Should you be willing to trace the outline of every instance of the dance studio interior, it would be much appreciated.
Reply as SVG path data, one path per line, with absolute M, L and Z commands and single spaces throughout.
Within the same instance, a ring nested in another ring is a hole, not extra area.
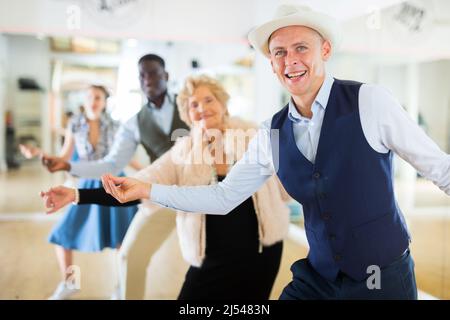
M 167 92 L 177 95 L 189 76 L 206 75 L 217 80 L 230 96 L 227 105 L 229 115 L 259 124 L 270 118 L 290 101 L 290 94 L 279 82 L 267 58 L 250 45 L 247 36 L 252 28 L 272 18 L 278 6 L 285 4 L 306 6 L 335 18 L 341 26 L 343 40 L 326 63 L 326 71 L 337 79 L 346 79 L 383 86 L 393 95 L 407 114 L 449 158 L 450 146 L 450 0 L 245 0 L 127 0 L 0 0 L 0 300 L 45 300 L 54 296 L 61 279 L 58 251 L 55 256 L 55 243 L 49 239 L 72 203 L 49 215 L 40 192 L 59 186 L 75 188 L 82 178 L 67 171 L 50 172 L 44 163 L 43 154 L 56 156 L 62 153 L 68 128 L 75 118 L 85 112 L 86 90 L 98 92 L 92 85 L 106 87 L 104 113 L 119 126 L 126 124 L 148 102 L 140 81 L 140 58 L 151 53 L 164 58 Z M 411 236 L 409 247 L 414 260 L 418 300 L 450 300 L 450 197 L 430 180 L 424 177 L 408 162 L 393 152 L 392 165 L 395 197 Z M 95 250 L 79 250 L 70 244 L 64 250 L 71 250 L 71 274 L 76 276 L 77 292 L 57 297 L 76 300 L 142 299 L 147 300 L 177 300 L 191 264 L 184 257 L 182 240 L 173 220 L 174 226 L 145 264 L 144 272 L 139 273 L 128 263 L 128 270 L 142 286 L 141 294 L 128 295 L 127 291 L 133 284 L 131 279 L 126 285 L 120 273 L 120 251 L 125 249 L 120 240 Z M 286 202 L 289 221 L 284 239 L 280 264 L 270 291 L 269 300 L 277 300 L 292 278 L 291 265 L 296 261 L 307 257 L 310 247 L 305 229 L 303 205 L 292 198 Z M 143 145 L 139 143 L 130 162 L 120 171 L 123 176 L 132 176 L 152 163 Z M 78 234 L 78 244 L 102 227 L 99 223 Z M 180 218 L 174 210 L 162 208 L 165 215 Z M 41 152 L 28 157 L 22 146 Z M 145 241 L 151 246 L 152 237 L 158 237 L 158 227 Z M 225 243 L 233 237 L 233 230 L 229 230 L 228 238 L 220 240 Z

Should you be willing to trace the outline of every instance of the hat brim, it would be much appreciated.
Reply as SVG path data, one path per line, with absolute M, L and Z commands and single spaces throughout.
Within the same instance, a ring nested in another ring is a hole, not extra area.
M 248 39 L 251 45 L 262 53 L 267 57 L 270 57 L 270 53 L 268 43 L 268 41 L 273 32 L 281 28 L 291 26 L 304 26 L 315 30 L 325 39 L 330 41 L 334 49 L 338 48 L 340 41 L 340 27 L 336 20 L 324 14 L 309 11 L 305 14 L 300 14 L 298 13 L 275 19 L 261 25 L 251 30 L 248 35 Z

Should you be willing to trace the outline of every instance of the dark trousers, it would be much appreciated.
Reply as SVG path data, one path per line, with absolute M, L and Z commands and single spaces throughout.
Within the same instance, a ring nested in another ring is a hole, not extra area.
M 340 273 L 335 281 L 330 281 L 324 278 L 314 270 L 307 259 L 302 259 L 295 262 L 291 267 L 293 279 L 285 288 L 280 296 L 280 300 L 343 299 L 374 299 L 385 300 L 390 299 L 413 300 L 417 300 L 417 290 L 414 269 L 414 262 L 408 249 L 402 256 L 389 265 L 380 269 L 379 288 L 368 289 L 373 286 L 372 277 L 368 274 L 369 280 L 355 281 L 344 274 Z

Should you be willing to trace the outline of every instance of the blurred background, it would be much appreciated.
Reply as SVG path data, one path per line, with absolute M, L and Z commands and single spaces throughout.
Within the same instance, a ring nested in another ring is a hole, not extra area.
M 155 53 L 165 58 L 171 92 L 177 92 L 186 76 L 195 73 L 205 73 L 215 76 L 224 84 L 231 96 L 229 108 L 231 114 L 259 122 L 267 119 L 289 100 L 289 95 L 281 88 L 271 70 L 269 62 L 250 47 L 245 37 L 252 27 L 272 17 L 278 5 L 284 3 L 304 4 L 336 17 L 343 25 L 343 41 L 327 66 L 333 77 L 380 84 L 388 88 L 410 115 L 445 152 L 450 153 L 450 1 L 446 0 L 312 0 L 308 1 L 240 0 L 127 0 L 0 0 L 0 299 L 44 299 L 51 293 L 60 276 L 52 247 L 45 238 L 60 215 L 45 216 L 38 192 L 68 179 L 64 174 L 49 174 L 40 167 L 38 160 L 25 160 L 18 150 L 18 143 L 34 144 L 53 154 L 60 150 L 65 126 L 70 116 L 79 112 L 86 83 L 104 84 L 112 93 L 108 101 L 108 109 L 115 120 L 125 121 L 137 112 L 145 101 L 139 87 L 137 64 L 139 57 L 147 53 Z M 450 299 L 450 199 L 430 182 L 421 178 L 411 166 L 396 157 L 395 168 L 397 196 L 412 234 L 412 251 L 416 264 L 416 274 L 421 299 Z M 187 267 L 180 256 L 175 232 L 149 264 L 146 299 L 176 299 Z M 83 271 L 81 299 L 107 299 L 115 278 L 114 253 L 106 250 L 99 254 L 77 253 L 75 259 Z M 292 221 L 289 239 L 284 249 L 283 263 L 272 295 L 275 300 L 291 276 L 289 267 L 292 262 L 306 256 L 308 248 L 303 228 L 302 211 L 298 204 L 291 203 Z M 143 164 L 149 162 L 139 149 L 136 156 Z

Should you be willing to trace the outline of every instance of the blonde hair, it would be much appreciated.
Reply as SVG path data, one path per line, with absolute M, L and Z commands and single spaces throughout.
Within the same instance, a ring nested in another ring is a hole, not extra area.
M 189 110 L 188 101 L 198 87 L 206 86 L 220 103 L 221 103 L 225 110 L 225 116 L 228 117 L 229 115 L 227 105 L 229 99 L 229 95 L 219 81 L 209 76 L 205 75 L 200 75 L 196 76 L 191 76 L 186 79 L 183 87 L 180 91 L 178 95 L 176 100 L 180 117 L 182 121 L 183 121 L 190 127 L 193 125 L 189 117 Z

